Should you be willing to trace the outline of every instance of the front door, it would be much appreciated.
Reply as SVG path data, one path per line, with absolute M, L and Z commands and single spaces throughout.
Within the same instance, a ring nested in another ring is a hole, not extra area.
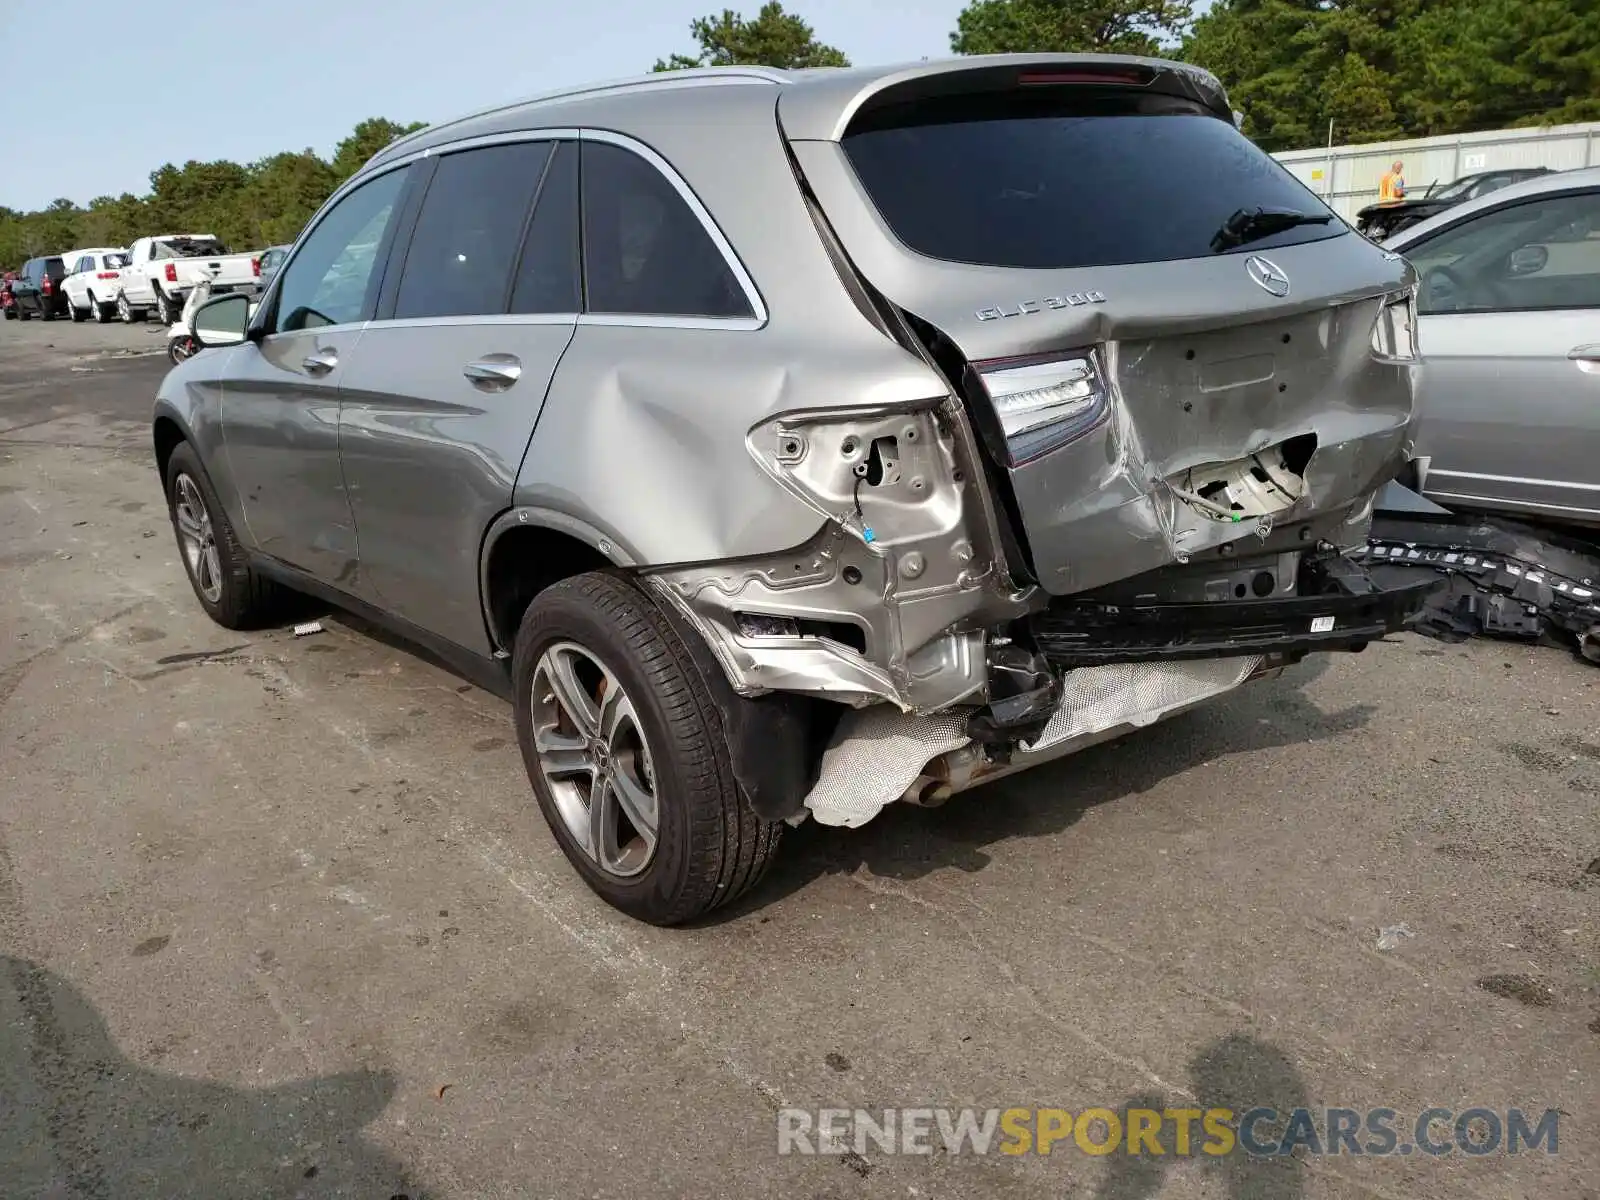
M 1423 357 L 1418 403 L 1417 454 L 1429 463 L 1425 491 L 1440 503 L 1513 512 L 1556 520 L 1600 521 L 1600 191 L 1541 195 L 1485 211 L 1405 250 L 1421 275 L 1419 347 Z
M 397 283 L 386 283 L 378 317 L 369 326 L 344 378 L 340 415 L 341 456 L 360 542 L 363 580 L 384 608 L 431 633 L 483 654 L 489 649 L 480 601 L 479 558 L 483 536 L 493 520 L 510 506 L 516 477 L 554 372 L 574 332 L 579 308 L 576 143 L 516 141 L 439 155 L 407 247 L 392 256 L 404 265 Z
M 261 552 L 330 583 L 353 589 L 359 560 L 356 536 L 339 460 L 338 400 L 346 369 L 373 308 L 390 233 L 398 212 L 407 172 L 401 168 L 375 178 L 346 194 L 325 214 L 286 268 L 271 311 L 260 316 L 265 333 L 236 350 L 220 404 L 225 448 L 251 541 Z

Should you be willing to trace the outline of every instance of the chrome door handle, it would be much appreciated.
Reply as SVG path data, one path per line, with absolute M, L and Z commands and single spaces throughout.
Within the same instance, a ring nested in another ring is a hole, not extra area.
M 474 384 L 494 388 L 507 388 L 519 380 L 522 370 L 520 362 L 515 356 L 507 354 L 491 354 L 468 363 L 463 370 L 464 376 Z
M 338 363 L 338 356 L 332 348 L 320 349 L 303 359 L 302 365 L 310 373 L 314 375 L 324 374 L 334 369 Z

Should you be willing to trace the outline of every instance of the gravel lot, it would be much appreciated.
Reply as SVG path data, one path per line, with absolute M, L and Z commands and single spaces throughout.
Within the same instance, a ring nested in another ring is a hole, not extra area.
M 1299 669 L 1200 712 L 930 811 L 895 809 L 860 831 L 796 830 L 775 875 L 751 902 L 704 927 L 667 933 L 628 923 L 589 895 L 559 855 L 530 798 L 504 703 L 337 615 L 321 636 L 235 635 L 207 622 L 186 585 L 147 448 L 147 411 L 164 368 L 158 327 L 0 324 L 0 1194 L 9 1197 L 863 1197 L 1595 1197 L 1600 1176 L 1600 875 L 1600 671 L 1559 650 L 1404 639 Z M 1074 1111 L 1141 1100 L 1161 1106 L 1509 1107 L 1562 1110 L 1559 1155 L 1323 1158 L 1269 1163 L 1100 1159 L 1063 1146 L 1050 1156 L 777 1156 L 777 1106 L 1057 1105 Z M 1415 934 L 1380 952 L 1379 928 L 1402 924 Z

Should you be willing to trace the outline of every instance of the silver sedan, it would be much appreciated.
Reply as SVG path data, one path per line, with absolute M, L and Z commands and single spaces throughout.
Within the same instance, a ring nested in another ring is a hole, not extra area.
M 1544 175 L 1465 203 L 1397 234 L 1383 245 L 1409 258 L 1420 276 L 1419 336 L 1421 357 L 1416 433 L 1417 480 L 1426 496 L 1449 507 L 1507 514 L 1535 520 L 1600 528 L 1600 167 Z

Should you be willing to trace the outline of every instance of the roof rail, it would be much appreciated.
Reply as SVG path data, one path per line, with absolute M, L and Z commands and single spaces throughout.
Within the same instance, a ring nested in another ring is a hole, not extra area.
M 702 84 L 757 82 L 777 85 L 790 81 L 790 73 L 780 69 L 761 66 L 718 66 L 680 69 L 586 84 L 539 94 L 477 110 L 437 124 L 427 125 L 388 144 L 368 159 L 363 169 L 408 144 L 443 129 L 506 111 L 580 97 L 666 87 L 681 87 Z

